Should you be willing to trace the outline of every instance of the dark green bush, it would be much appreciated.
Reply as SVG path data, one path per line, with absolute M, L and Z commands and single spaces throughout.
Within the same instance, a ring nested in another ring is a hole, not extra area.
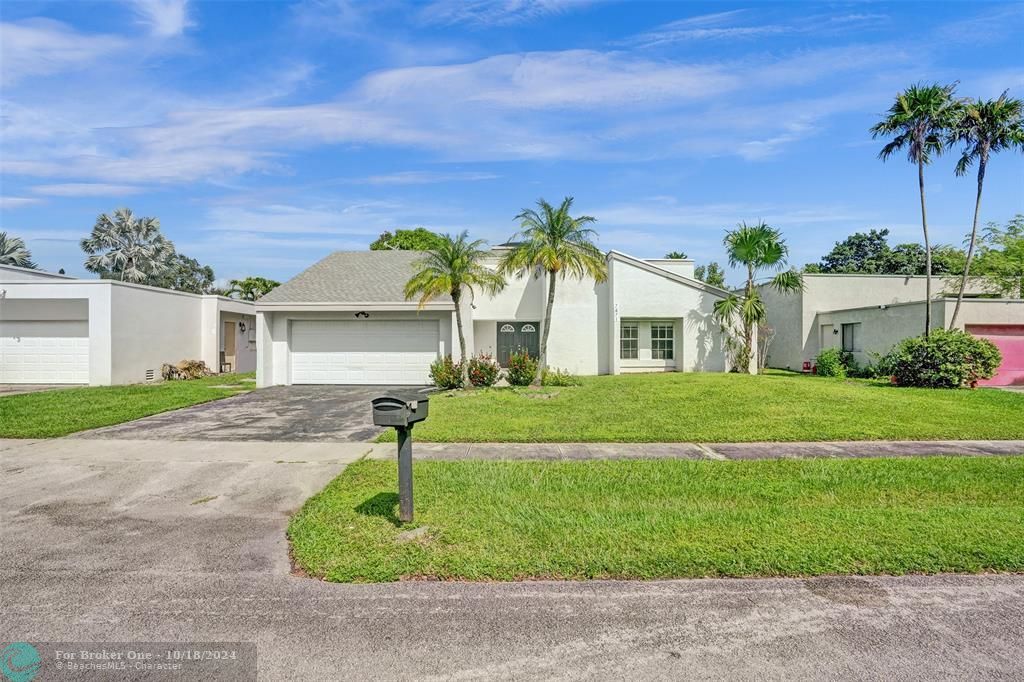
M 525 351 L 521 353 L 514 353 L 510 354 L 506 373 L 506 377 L 509 383 L 514 386 L 526 386 L 531 384 L 536 374 L 538 361 L 532 357 Z
M 975 385 L 978 380 L 993 377 L 1001 362 L 1001 354 L 993 343 L 985 339 L 980 339 L 960 330 L 940 330 L 931 331 L 928 337 L 916 337 L 905 339 L 895 346 L 881 363 L 891 374 L 898 385 L 937 388 L 956 388 Z
M 580 384 L 579 378 L 566 370 L 555 368 L 546 368 L 542 374 L 542 380 L 541 382 L 543 386 L 576 386 Z
M 494 385 L 500 377 L 500 367 L 493 357 L 487 354 L 480 354 L 471 358 L 468 362 L 468 375 L 470 383 L 476 387 L 489 387 Z
M 820 352 L 815 359 L 816 371 L 819 376 L 844 378 L 848 375 L 847 364 L 844 360 L 844 353 L 837 348 L 830 348 Z
M 454 361 L 451 355 L 447 355 L 435 361 L 430 365 L 430 377 L 432 382 L 440 389 L 457 389 L 463 387 L 462 363 Z

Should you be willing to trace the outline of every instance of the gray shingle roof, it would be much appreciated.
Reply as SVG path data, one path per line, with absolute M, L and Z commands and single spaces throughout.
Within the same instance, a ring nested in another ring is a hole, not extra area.
M 341 251 L 333 253 L 305 270 L 261 298 L 259 303 L 374 303 L 394 303 L 405 302 L 404 287 L 414 271 L 414 263 L 423 257 L 423 252 L 390 250 L 386 251 Z M 437 298 L 438 302 L 452 302 L 449 296 Z

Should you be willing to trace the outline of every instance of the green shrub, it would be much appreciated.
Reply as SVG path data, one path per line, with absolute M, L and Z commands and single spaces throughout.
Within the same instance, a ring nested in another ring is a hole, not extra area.
M 527 386 L 532 382 L 536 374 L 538 361 L 532 357 L 525 351 L 521 353 L 514 353 L 510 354 L 506 373 L 506 377 L 509 383 L 514 386 Z
M 884 356 L 876 352 L 869 352 L 866 352 L 870 359 L 865 365 L 859 365 L 854 362 L 852 367 L 848 366 L 848 374 L 853 377 L 869 379 L 888 378 L 891 374 L 885 365 Z
M 928 337 L 916 337 L 905 339 L 890 351 L 883 363 L 899 385 L 935 388 L 958 388 L 964 386 L 974 386 L 979 379 L 992 378 L 1001 363 L 1001 354 L 993 343 L 985 339 L 980 339 L 960 330 L 940 330 L 931 331 Z
M 579 378 L 568 371 L 556 368 L 547 368 L 542 372 L 542 386 L 576 386 L 580 384 Z
M 837 348 L 830 348 L 820 352 L 815 359 L 816 371 L 819 376 L 845 378 L 847 375 L 847 367 L 844 361 L 843 352 Z
M 471 358 L 468 362 L 468 375 L 470 383 L 476 387 L 489 387 L 494 385 L 500 377 L 500 367 L 493 357 L 487 354 L 480 354 Z
M 463 388 L 462 363 L 454 361 L 451 355 L 447 355 L 435 361 L 430 365 L 430 375 L 431 381 L 439 388 L 445 390 Z

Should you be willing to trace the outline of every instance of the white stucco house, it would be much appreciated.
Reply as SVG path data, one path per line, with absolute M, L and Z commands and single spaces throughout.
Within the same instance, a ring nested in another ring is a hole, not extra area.
M 105 385 L 136 383 L 160 379 L 160 365 L 188 359 L 201 359 L 214 371 L 250 372 L 256 367 L 255 304 L 214 295 L 199 295 L 109 280 L 83 279 L 11 266 L 0 266 L 0 383 Z
M 430 363 L 447 353 L 459 358 L 459 346 L 452 299 L 437 299 L 419 310 L 417 301 L 406 301 L 402 291 L 422 254 L 405 251 L 364 251 L 331 254 L 257 301 L 257 386 L 297 384 L 428 384 Z M 726 371 L 727 363 L 718 324 L 712 320 L 713 303 L 729 294 L 695 279 L 692 260 L 639 259 L 614 251 L 607 254 L 608 281 L 563 279 L 558 282 L 548 349 L 548 365 L 584 375 L 645 371 Z M 481 295 L 461 303 L 468 354 L 489 353 L 503 364 L 512 350 L 523 348 L 537 354 L 546 295 L 546 275 L 511 278 L 504 290 L 493 296 Z M 495 268 L 505 247 L 494 247 L 489 265 Z
M 767 366 L 800 370 L 822 350 L 834 347 L 849 351 L 861 365 L 874 361 L 873 354 L 884 354 L 902 339 L 923 334 L 925 314 L 925 276 L 840 274 L 805 274 L 803 292 L 783 295 L 766 286 L 760 287 L 768 313 L 768 324 L 775 332 L 766 355 Z M 994 379 L 982 383 L 992 385 L 1024 384 L 1024 300 L 978 297 L 986 291 L 980 281 L 969 287 L 957 321 L 957 327 L 994 342 L 1002 351 L 1003 363 Z M 955 305 L 959 279 L 934 277 L 931 322 L 932 329 L 948 328 Z

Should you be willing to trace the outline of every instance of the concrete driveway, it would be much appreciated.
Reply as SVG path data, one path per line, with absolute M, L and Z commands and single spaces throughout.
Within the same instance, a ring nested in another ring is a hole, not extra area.
M 381 432 L 372 424 L 370 404 L 371 399 L 387 393 L 417 393 L 429 390 L 422 387 L 371 386 L 333 386 L 278 386 L 261 389 L 242 395 L 156 415 L 131 422 L 77 434 L 75 438 L 136 439 L 169 441 L 184 440 L 290 442 L 343 442 L 372 440 Z
M 846 679 L 1022 679 L 1024 672 L 1024 576 L 1012 575 L 632 582 L 404 583 L 377 585 L 335 585 L 290 575 L 285 534 L 288 515 L 368 446 L 354 443 L 245 443 L 60 439 L 34 442 L 0 442 L 0 526 L 4 551 L 0 553 L 1 641 L 255 642 L 260 679 Z

